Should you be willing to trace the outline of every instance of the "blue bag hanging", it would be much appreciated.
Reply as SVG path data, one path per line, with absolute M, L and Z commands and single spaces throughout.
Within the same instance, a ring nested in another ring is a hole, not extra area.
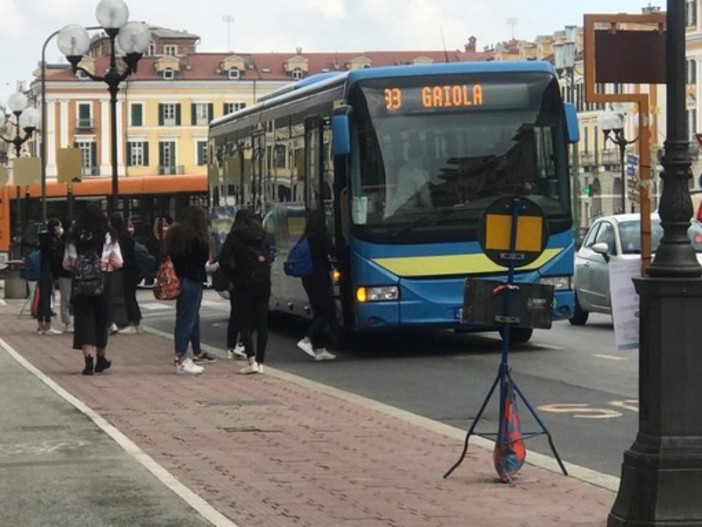
M 284 271 L 286 275 L 290 276 L 303 278 L 311 276 L 314 268 L 308 239 L 302 236 L 292 248 L 284 264 Z

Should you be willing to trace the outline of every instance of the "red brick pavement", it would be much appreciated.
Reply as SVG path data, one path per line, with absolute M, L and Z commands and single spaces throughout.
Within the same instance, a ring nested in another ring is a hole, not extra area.
M 241 364 L 222 360 L 208 366 L 200 377 L 175 376 L 172 365 L 172 341 L 155 334 L 111 336 L 107 354 L 113 361 L 113 368 L 103 375 L 81 377 L 82 357 L 72 348 L 70 335 L 42 336 L 35 333 L 36 321 L 16 319 L 22 302 L 10 300 L 0 310 L 0 337 L 45 374 L 106 419 L 179 480 L 240 527 L 306 526 L 421 527 L 457 526 L 499 527 L 603 526 L 614 499 L 614 492 L 528 464 L 519 473 L 515 487 L 498 483 L 489 452 L 472 445 L 462 465 L 446 481 L 441 476 L 461 452 L 461 440 L 416 425 L 356 401 L 281 374 L 269 367 L 264 375 L 243 376 L 236 373 Z

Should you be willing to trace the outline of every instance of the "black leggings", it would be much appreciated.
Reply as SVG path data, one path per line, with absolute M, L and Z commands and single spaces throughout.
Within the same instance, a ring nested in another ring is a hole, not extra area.
M 302 279 L 304 289 L 306 291 L 314 319 L 311 325 L 306 332 L 306 336 L 310 338 L 313 348 L 317 349 L 326 347 L 331 345 L 331 332 L 336 328 L 335 300 L 332 285 L 330 281 L 318 279 L 313 277 Z
M 53 279 L 50 272 L 43 272 L 38 282 L 39 292 L 38 319 L 39 323 L 50 323 L 52 316 L 51 301 L 54 285 Z
M 241 339 L 244 346 L 247 357 L 255 357 L 257 363 L 263 364 L 265 359 L 265 355 L 268 337 L 268 312 L 270 292 L 261 292 L 255 291 L 241 290 L 233 292 L 234 296 L 235 316 L 240 325 Z M 256 347 L 253 346 L 253 332 L 256 331 Z

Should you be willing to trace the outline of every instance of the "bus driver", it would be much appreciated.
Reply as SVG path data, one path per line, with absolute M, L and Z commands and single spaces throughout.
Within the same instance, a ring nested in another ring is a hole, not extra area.
M 425 150 L 420 140 L 416 137 L 412 137 L 409 142 L 406 161 L 398 172 L 394 193 L 388 197 L 385 213 L 385 217 L 389 217 L 399 210 L 409 210 L 433 207 L 429 188 L 430 176 L 423 164 Z

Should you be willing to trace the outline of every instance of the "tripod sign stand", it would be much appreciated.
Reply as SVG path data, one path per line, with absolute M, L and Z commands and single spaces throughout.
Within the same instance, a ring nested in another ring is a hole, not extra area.
M 447 478 L 463 461 L 468 450 L 469 440 L 482 416 L 499 382 L 499 424 L 497 433 L 481 434 L 487 436 L 496 436 L 496 444 L 493 456 L 498 473 L 503 481 L 513 484 L 512 475 L 522 466 L 525 455 L 523 439 L 546 434 L 551 450 L 565 476 L 567 471 L 557 452 L 551 435 L 545 425 L 512 378 L 508 359 L 513 327 L 524 328 L 551 328 L 553 297 L 553 287 L 548 285 L 514 282 L 514 269 L 528 265 L 537 259 L 544 251 L 548 237 L 548 228 L 542 209 L 532 201 L 519 197 L 499 198 L 486 208 L 481 218 L 480 233 L 480 245 L 489 259 L 508 270 L 507 282 L 473 279 L 466 280 L 463 321 L 467 323 L 494 325 L 502 325 L 502 337 L 501 360 L 496 377 L 466 435 L 463 450 L 459 458 L 443 477 Z M 516 405 L 517 397 L 522 401 L 540 427 L 538 431 L 521 433 Z

